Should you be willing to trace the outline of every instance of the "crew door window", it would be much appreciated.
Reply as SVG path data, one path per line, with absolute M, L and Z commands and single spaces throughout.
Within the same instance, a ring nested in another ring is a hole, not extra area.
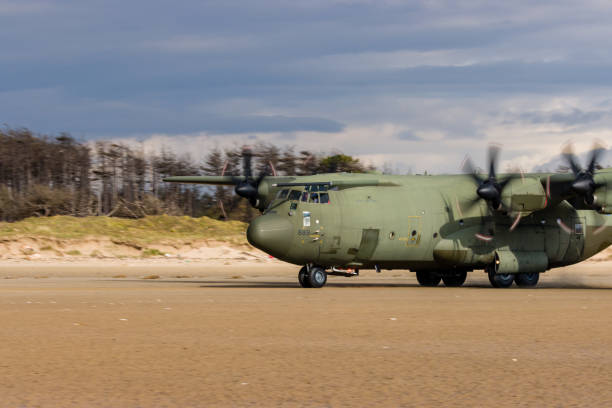
M 291 190 L 289 194 L 289 200 L 299 200 L 301 195 L 301 192 L 298 190 Z

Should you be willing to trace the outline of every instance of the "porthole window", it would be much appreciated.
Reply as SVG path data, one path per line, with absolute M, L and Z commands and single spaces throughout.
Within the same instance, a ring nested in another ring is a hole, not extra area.
M 389 233 L 389 239 L 393 240 L 395 237 L 395 231 L 394 233 L 393 231 Z
M 438 237 L 438 233 L 436 231 L 433 235 L 433 238 L 437 238 Z
M 415 236 L 417 233 L 416 229 L 415 231 L 414 229 L 411 234 L 413 236 Z

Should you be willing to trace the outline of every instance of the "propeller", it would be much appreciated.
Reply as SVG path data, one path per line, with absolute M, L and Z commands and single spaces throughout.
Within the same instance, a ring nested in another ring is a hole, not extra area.
M 605 150 L 604 146 L 597 141 L 590 152 L 588 164 L 586 169 L 582 169 L 573 151 L 572 145 L 568 143 L 562 151 L 562 155 L 568 166 L 571 170 L 575 177 L 574 181 L 571 184 L 571 189 L 579 196 L 583 198 L 586 204 L 596 209 L 599 207 L 595 204 L 595 190 L 603 185 L 594 181 L 595 170 L 598 166 L 598 162 Z
M 485 200 L 490 208 L 496 211 L 506 211 L 503 204 L 502 199 L 503 190 L 511 180 L 518 176 L 511 174 L 499 179 L 496 173 L 497 164 L 501 148 L 497 145 L 490 145 L 488 152 L 488 173 L 485 178 L 480 174 L 474 166 L 469 156 L 466 157 L 463 166 L 463 171 L 471 177 L 476 185 L 476 192 L 477 196 L 469 203 L 471 207 L 475 205 L 481 200 Z M 514 219 L 510 227 L 510 231 L 514 230 L 518 225 L 522 216 L 519 212 Z M 493 238 L 491 234 L 480 233 L 475 235 L 480 240 L 488 241 Z
M 466 157 L 463 166 L 463 171 L 471 177 L 477 186 L 476 190 L 477 196 L 473 201 L 473 205 L 481 199 L 485 200 L 493 209 L 499 211 L 503 209 L 503 204 L 501 199 L 503 190 L 508 183 L 513 179 L 513 175 L 507 176 L 500 180 L 498 180 L 496 173 L 497 162 L 500 150 L 500 146 L 492 145 L 489 148 L 488 157 L 489 171 L 487 176 L 485 177 L 478 173 L 469 156 Z
M 257 206 L 257 198 L 259 185 L 268 172 L 268 169 L 271 168 L 274 176 L 276 172 L 271 162 L 266 163 L 266 165 L 263 170 L 257 177 L 253 177 L 252 164 L 252 159 L 254 155 L 250 147 L 244 146 L 242 152 L 242 157 L 243 173 L 244 179 L 238 178 L 235 179 L 235 191 L 237 195 L 248 199 L 252 206 Z

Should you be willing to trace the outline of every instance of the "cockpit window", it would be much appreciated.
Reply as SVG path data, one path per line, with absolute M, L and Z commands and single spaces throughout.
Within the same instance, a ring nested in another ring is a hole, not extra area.
M 302 194 L 301 201 L 306 202 L 308 201 L 308 192 L 303 192 Z
M 289 200 L 299 200 L 301 195 L 301 192 L 297 190 L 291 190 L 289 194 Z
M 329 194 L 327 193 L 320 193 L 320 203 L 329 203 Z
M 305 191 L 314 192 L 321 192 L 329 190 L 327 185 L 313 184 L 314 185 L 307 186 Z
M 287 197 L 289 193 L 289 189 L 282 189 L 284 190 L 280 190 L 277 195 L 277 199 L 283 199 L 287 198 Z
M 308 202 L 315 203 L 319 203 L 319 194 L 317 193 L 310 193 L 310 201 Z

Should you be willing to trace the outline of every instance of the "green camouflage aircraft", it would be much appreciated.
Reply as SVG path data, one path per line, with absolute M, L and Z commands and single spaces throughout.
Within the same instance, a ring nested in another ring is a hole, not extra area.
M 584 170 L 570 149 L 562 153 L 572 173 L 495 174 L 499 148 L 489 148 L 488 175 L 479 175 L 468 158 L 464 165 L 465 175 L 413 176 L 341 173 L 319 174 L 308 176 L 252 176 L 250 149 L 243 152 L 243 176 L 182 176 L 165 178 L 167 182 L 191 183 L 235 186 L 235 191 L 263 213 L 251 222 L 247 231 L 248 242 L 280 260 L 303 266 L 297 275 L 302 287 L 319 288 L 325 285 L 328 275 L 357 276 L 360 269 L 408 269 L 415 272 L 419 283 L 424 286 L 437 286 L 442 280 L 446 286 L 462 286 L 468 272 L 484 269 L 493 287 L 506 288 L 515 283 L 521 287 L 535 287 L 541 273 L 550 269 L 580 262 L 603 250 L 612 242 L 612 169 L 598 170 L 597 161 L 605 149 L 596 145 Z

